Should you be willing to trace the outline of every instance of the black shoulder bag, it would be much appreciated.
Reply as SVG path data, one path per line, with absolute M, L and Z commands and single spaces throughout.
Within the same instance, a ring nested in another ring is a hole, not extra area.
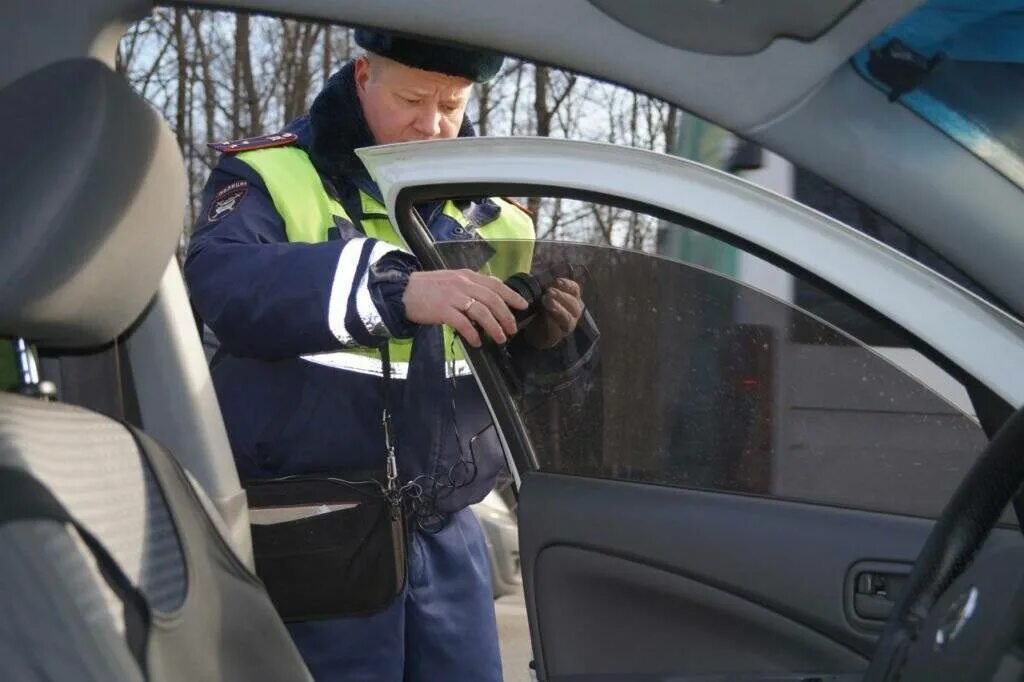
M 381 346 L 384 406 L 382 416 L 385 439 L 385 454 L 383 470 L 302 475 L 246 482 L 256 569 L 280 615 L 286 622 L 372 614 L 385 609 L 404 590 L 407 566 L 407 536 L 398 477 L 391 409 L 391 367 L 387 342 Z

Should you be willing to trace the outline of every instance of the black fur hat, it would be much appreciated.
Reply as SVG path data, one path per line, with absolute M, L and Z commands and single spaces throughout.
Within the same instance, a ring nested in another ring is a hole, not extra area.
M 494 77 L 502 66 L 503 56 L 483 50 L 469 49 L 408 38 L 386 32 L 364 29 L 357 29 L 354 34 L 355 41 L 359 46 L 372 53 L 389 58 L 415 68 L 463 77 L 476 82 L 484 82 Z

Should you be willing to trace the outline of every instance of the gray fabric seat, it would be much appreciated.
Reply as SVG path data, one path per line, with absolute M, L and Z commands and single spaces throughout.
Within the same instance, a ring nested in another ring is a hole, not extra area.
M 151 472 L 143 465 L 131 435 L 118 423 L 76 407 L 42 402 L 13 395 L 0 395 L 0 466 L 15 466 L 27 470 L 47 486 L 76 518 L 103 542 L 121 568 L 140 588 L 153 608 L 167 613 L 180 607 L 185 593 L 184 564 L 172 521 Z
M 55 63 L 17 81 L 0 92 L 0 123 L 19 134 L 0 137 L 0 308 L 0 337 L 22 337 L 46 349 L 82 349 L 106 344 L 128 330 L 152 298 L 181 233 L 186 202 L 184 171 L 174 138 L 157 114 L 105 65 L 88 58 Z M 121 423 L 84 409 L 11 394 L 0 394 L 0 466 L 25 470 L 46 487 L 86 531 L 100 542 L 126 577 L 139 589 L 152 612 L 172 614 L 185 602 L 189 586 L 186 563 L 168 504 L 136 441 Z M 0 669 L 4 680 L 137 681 L 145 678 L 126 643 L 124 611 L 74 527 L 53 520 L 13 520 L 0 525 Z M 279 620 L 268 626 L 268 640 L 290 647 Z M 212 506 L 192 480 L 201 502 L 222 535 Z
M 129 578 L 139 587 L 153 608 L 167 613 L 179 607 L 185 594 L 185 567 L 173 525 L 151 472 L 143 465 L 133 439 L 121 424 L 82 409 L 11 395 L 0 395 L 0 465 L 25 469 L 46 485 L 73 515 L 101 541 Z M 121 603 L 106 586 L 93 558 L 73 529 L 51 521 L 17 521 L 0 526 L 0 575 L 3 583 L 0 625 L 0 656 L 9 679 L 30 679 L 45 670 L 40 679 L 127 680 L 142 679 L 137 666 L 125 646 Z

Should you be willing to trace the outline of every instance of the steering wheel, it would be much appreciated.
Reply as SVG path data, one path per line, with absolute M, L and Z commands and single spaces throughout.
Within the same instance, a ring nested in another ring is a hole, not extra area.
M 1014 495 L 1024 482 L 1024 406 L 1007 420 L 969 471 L 942 512 L 916 560 L 903 594 L 891 613 L 862 682 L 896 682 L 901 679 L 907 663 L 907 655 L 921 633 L 922 627 L 935 605 L 954 581 L 966 571 Z M 940 656 L 940 651 L 930 648 L 927 655 Z

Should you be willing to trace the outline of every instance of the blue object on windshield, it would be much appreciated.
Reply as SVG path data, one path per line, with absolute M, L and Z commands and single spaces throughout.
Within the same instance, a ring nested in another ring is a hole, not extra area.
M 854 64 L 862 75 L 889 95 L 944 132 L 1018 185 L 1024 187 L 1024 0 L 931 0 L 876 37 L 854 57 Z

